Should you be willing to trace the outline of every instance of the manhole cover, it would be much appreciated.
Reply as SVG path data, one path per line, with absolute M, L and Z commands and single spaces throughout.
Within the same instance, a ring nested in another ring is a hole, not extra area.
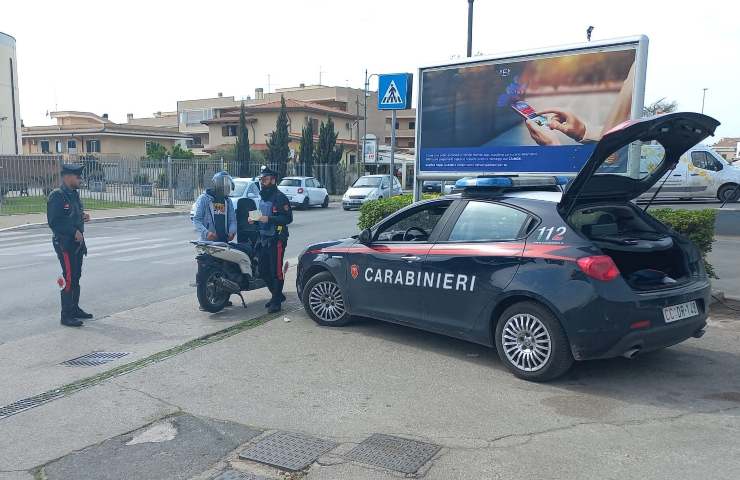
M 259 462 L 294 471 L 301 470 L 310 465 L 320 456 L 336 447 L 333 442 L 302 434 L 289 432 L 276 432 L 241 452 L 240 458 Z
M 382 434 L 374 434 L 343 456 L 347 459 L 380 467 L 404 473 L 414 473 L 437 453 L 442 448 L 438 445 Z
M 91 352 L 91 353 L 69 360 L 62 362 L 61 365 L 70 366 L 96 366 L 104 364 L 125 356 L 129 354 L 129 352 Z
M 234 470 L 226 470 L 216 476 L 211 480 L 271 480 L 270 478 L 245 472 Z

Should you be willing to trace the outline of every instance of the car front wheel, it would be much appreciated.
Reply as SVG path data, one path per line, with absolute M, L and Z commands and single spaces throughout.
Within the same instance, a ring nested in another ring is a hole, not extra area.
M 737 185 L 728 184 L 721 187 L 718 192 L 718 197 L 719 201 L 724 202 L 737 202 L 740 197 L 740 189 L 738 189 Z
M 553 314 L 542 305 L 532 302 L 520 302 L 506 309 L 498 320 L 495 333 L 496 346 L 499 356 L 508 369 L 517 377 L 532 381 L 546 381 L 559 377 L 571 367 L 574 361 L 564 330 Z
M 343 326 L 349 323 L 351 319 L 342 290 L 331 273 L 325 271 L 317 274 L 310 278 L 303 289 L 303 301 L 304 307 L 314 321 L 320 325 L 325 326 Z

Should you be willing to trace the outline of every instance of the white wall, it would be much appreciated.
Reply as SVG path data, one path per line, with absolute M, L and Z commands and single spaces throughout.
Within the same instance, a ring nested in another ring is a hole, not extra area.
M 0 154 L 12 154 L 21 153 L 21 129 L 20 110 L 18 92 L 18 81 L 15 45 L 15 38 L 0 32 Z M 15 100 L 15 105 L 13 105 L 13 96 Z M 12 62 L 12 73 L 11 70 L 11 60 Z

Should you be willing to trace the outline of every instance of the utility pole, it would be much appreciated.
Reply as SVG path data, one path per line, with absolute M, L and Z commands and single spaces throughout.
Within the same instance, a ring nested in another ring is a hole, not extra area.
M 473 18 L 473 8 L 474 0 L 468 0 L 468 19 L 467 42 L 467 57 L 472 57 L 472 40 Z
M 703 90 L 702 102 L 701 111 L 702 115 L 704 112 L 705 103 L 706 91 L 709 89 L 705 87 Z
M 360 166 L 360 132 L 359 101 L 359 95 L 356 95 L 356 132 L 357 136 L 356 143 L 357 147 L 356 154 L 356 166 L 357 164 L 358 175 L 361 175 Z
M 364 167 L 365 159 L 365 151 L 367 144 L 367 114 L 368 92 L 368 84 L 369 82 L 367 69 L 365 69 L 364 99 L 364 103 L 363 128 L 364 131 L 362 141 L 362 154 L 361 169 L 359 170 L 360 176 L 365 171 Z

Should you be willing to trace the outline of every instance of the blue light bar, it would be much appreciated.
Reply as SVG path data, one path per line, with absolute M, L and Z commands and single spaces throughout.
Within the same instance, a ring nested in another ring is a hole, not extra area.
M 465 190 L 482 189 L 521 188 L 546 186 L 565 185 L 572 179 L 567 176 L 535 176 L 531 175 L 527 176 L 514 175 L 508 176 L 503 175 L 499 176 L 489 176 L 465 177 L 455 182 L 455 189 Z

